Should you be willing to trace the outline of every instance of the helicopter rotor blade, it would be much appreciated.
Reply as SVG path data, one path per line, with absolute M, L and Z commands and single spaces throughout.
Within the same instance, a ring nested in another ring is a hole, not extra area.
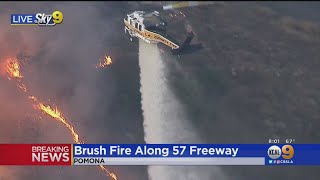
M 178 8 L 191 7 L 205 5 L 211 5 L 216 4 L 216 2 L 200 1 L 182 1 L 184 2 L 179 2 L 171 4 L 170 4 L 163 6 L 163 10 L 178 9 Z

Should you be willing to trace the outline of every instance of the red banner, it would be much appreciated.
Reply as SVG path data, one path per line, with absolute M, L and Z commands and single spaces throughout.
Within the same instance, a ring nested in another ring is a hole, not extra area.
M 0 144 L 0 165 L 72 165 L 72 144 Z

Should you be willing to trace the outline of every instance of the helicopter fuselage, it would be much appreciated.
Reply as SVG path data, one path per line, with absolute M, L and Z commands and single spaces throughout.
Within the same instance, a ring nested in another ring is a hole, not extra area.
M 129 34 L 131 38 L 130 40 L 132 40 L 132 38 L 137 38 L 141 39 L 147 43 L 162 43 L 167 46 L 168 46 L 172 49 L 178 49 L 179 45 L 171 40 L 165 37 L 165 34 L 155 31 L 148 30 L 144 23 L 144 22 L 146 18 L 150 18 L 150 19 L 158 16 L 158 12 L 154 12 L 149 14 L 145 14 L 145 12 L 141 11 L 136 11 L 132 13 L 127 15 L 128 16 L 124 19 L 125 29 L 125 33 Z M 158 23 L 157 25 L 154 25 L 154 27 L 158 27 Z

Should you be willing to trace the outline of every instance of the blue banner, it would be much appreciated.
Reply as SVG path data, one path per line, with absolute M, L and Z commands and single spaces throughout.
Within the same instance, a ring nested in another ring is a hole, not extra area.
M 251 158 L 265 158 L 265 165 L 320 165 L 320 144 L 292 144 L 288 145 L 282 144 L 73 144 L 73 158 L 81 157 L 126 158 L 150 158 L 154 157 L 173 158 L 231 158 L 229 159 L 242 157 Z
M 11 25 L 34 25 L 38 24 L 36 22 L 36 14 L 11 14 Z

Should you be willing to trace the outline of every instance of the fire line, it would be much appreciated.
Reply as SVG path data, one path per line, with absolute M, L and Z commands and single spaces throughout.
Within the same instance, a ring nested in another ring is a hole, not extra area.
M 81 139 L 80 141 L 79 135 L 75 129 L 65 118 L 62 113 L 55 105 L 54 109 L 51 105 L 46 105 L 42 102 L 38 100 L 35 96 L 29 94 L 28 98 L 34 102 L 33 108 L 40 110 L 44 114 L 48 115 L 62 124 L 69 130 L 72 136 L 74 142 L 78 144 L 84 144 L 84 143 Z M 5 61 L 5 71 L 8 75 L 8 79 L 10 80 L 15 79 L 19 82 L 17 82 L 17 87 L 19 87 L 23 92 L 27 93 L 27 86 L 20 81 L 23 77 L 21 73 L 21 67 L 19 62 L 17 58 L 11 59 L 10 58 Z M 101 165 L 98 165 L 99 169 L 114 180 L 118 180 L 117 175 L 112 172 L 108 170 L 105 166 Z M 111 64 L 112 62 L 111 58 L 110 56 L 106 56 L 103 63 L 100 62 L 97 66 L 102 67 L 104 67 Z
M 110 66 L 112 63 L 112 58 L 109 56 L 105 56 L 104 59 L 100 60 L 100 61 L 96 66 L 96 68 L 103 68 L 107 66 Z

